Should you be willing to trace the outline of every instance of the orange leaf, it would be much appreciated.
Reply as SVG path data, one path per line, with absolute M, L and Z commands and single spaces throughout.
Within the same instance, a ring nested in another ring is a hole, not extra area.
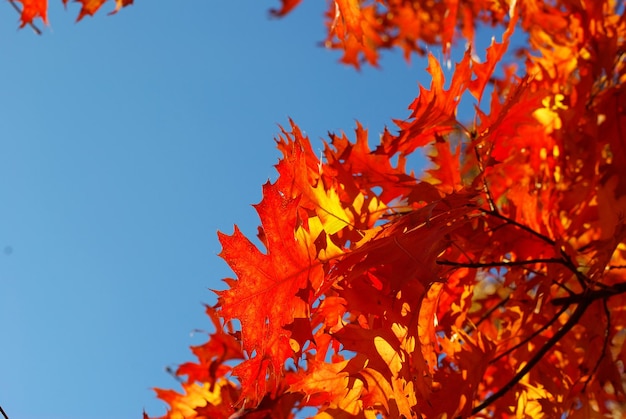
M 339 12 L 338 18 L 342 19 L 347 31 L 354 36 L 361 43 L 363 34 L 361 26 L 361 12 L 359 2 L 358 0 L 334 0 Z
M 501 61 L 503 56 L 507 50 L 518 19 L 517 9 L 514 10 L 513 16 L 510 20 L 506 30 L 503 35 L 502 42 L 497 44 L 494 40 L 487 50 L 486 62 L 482 63 L 473 62 L 472 67 L 472 71 L 478 77 L 469 83 L 469 91 L 480 103 L 486 86 L 493 74 L 496 67 Z
M 350 378 L 348 373 L 344 371 L 349 361 L 344 361 L 333 363 L 322 362 L 311 359 L 307 361 L 308 365 L 307 371 L 301 371 L 290 376 L 290 390 L 304 393 L 307 397 L 307 404 L 314 406 L 327 404 L 332 408 L 342 405 L 347 411 L 358 412 L 358 403 L 354 403 L 358 398 L 362 385 L 350 385 Z M 348 394 L 352 396 L 347 404 Z
M 332 145 L 335 151 L 327 149 L 326 156 L 328 160 L 328 165 L 334 169 L 341 183 L 345 185 L 356 183 L 358 188 L 371 196 L 374 187 L 380 187 L 382 191 L 379 195 L 379 199 L 384 203 L 388 203 L 392 200 L 401 196 L 409 194 L 414 188 L 417 182 L 414 177 L 406 173 L 404 157 L 399 157 L 396 167 L 392 166 L 390 159 L 386 156 L 372 153 L 368 144 L 368 133 L 358 121 L 355 131 L 356 141 L 353 145 L 346 136 L 330 135 Z M 392 136 L 389 132 L 385 131 L 384 136 Z M 354 174 L 359 172 L 360 176 L 355 178 Z
M 238 366 L 232 373 L 239 376 L 242 382 L 242 396 L 257 401 L 263 396 L 265 379 L 282 375 L 284 362 L 294 354 L 290 341 L 291 333 L 284 327 L 292 323 L 294 319 L 308 316 L 309 300 L 301 295 L 304 289 L 308 289 L 319 268 L 312 267 L 308 244 L 296 240 L 296 230 L 300 228 L 298 214 L 298 198 L 292 199 L 274 185 L 267 183 L 263 188 L 263 200 L 255 207 L 260 217 L 265 235 L 267 251 L 265 255 L 236 228 L 232 237 L 218 233 L 223 249 L 220 255 L 237 275 L 237 279 L 227 279 L 230 289 L 217 292 L 219 313 L 227 321 L 236 319 L 241 322 L 243 347 L 251 359 Z
M 401 131 L 398 136 L 384 137 L 381 145 L 377 148 L 376 153 L 391 156 L 398 152 L 402 155 L 410 154 L 416 149 L 433 141 L 436 135 L 442 135 L 450 132 L 457 126 L 456 109 L 462 95 L 466 89 L 471 77 L 470 60 L 469 50 L 457 65 L 449 89 L 444 91 L 444 75 L 438 60 L 430 53 L 427 71 L 432 75 L 431 89 L 427 90 L 421 86 L 419 96 L 409 107 L 412 111 L 409 121 L 395 121 Z
M 428 157 L 437 165 L 437 169 L 431 169 L 427 171 L 437 183 L 437 188 L 447 194 L 451 193 L 462 188 L 460 165 L 460 145 L 457 146 L 453 155 L 449 142 L 439 137 L 434 146 L 434 153 Z
M 94 15 L 107 0 L 75 0 L 73 1 L 81 4 L 81 10 L 77 18 L 77 21 L 80 21 L 84 16 L 89 15 Z M 123 7 L 133 4 L 133 0 L 115 0 L 116 6 L 114 10 L 109 14 L 113 14 L 120 10 Z M 63 0 L 64 4 L 67 4 L 68 0 Z
M 32 23 L 34 18 L 40 17 L 46 25 L 48 23 L 47 18 L 47 0 L 14 0 L 22 3 L 22 10 L 20 20 L 21 20 L 20 27 L 24 27 L 27 23 L 28 24 Z

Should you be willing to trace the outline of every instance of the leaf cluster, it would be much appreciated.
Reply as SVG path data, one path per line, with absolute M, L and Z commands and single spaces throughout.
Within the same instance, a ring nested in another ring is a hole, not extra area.
M 8 0 L 20 14 L 20 28 L 29 25 L 39 34 L 42 32 L 35 25 L 35 19 L 40 18 L 46 26 L 48 22 L 47 16 L 48 0 Z M 79 3 L 82 6 L 76 21 L 80 21 L 85 15 L 94 15 L 108 0 L 74 0 L 75 3 Z M 133 4 L 133 0 L 115 0 L 115 9 L 109 14 L 114 14 L 123 7 Z M 68 0 L 62 0 L 64 5 L 67 6 Z M 21 3 L 21 7 L 16 4 Z
M 335 0 L 327 13 L 328 47 L 343 50 L 343 63 L 377 65 L 381 48 L 401 48 L 407 55 L 424 52 L 423 44 L 439 45 L 446 51 L 462 38 L 470 45 L 447 84 L 439 61 L 429 54 L 430 87 L 421 87 L 407 118 L 395 121 L 395 131 L 385 130 L 375 148 L 369 147 L 367 131 L 358 123 L 352 141 L 344 134 L 329 134 L 321 160 L 294 121 L 278 135 L 277 181 L 263 185 L 263 200 L 255 206 L 260 219 L 259 248 L 236 228 L 232 235 L 220 233 L 221 255 L 234 273 L 207 312 L 216 329 L 207 342 L 191 349 L 198 360 L 181 365 L 175 373 L 183 380 L 183 393 L 159 389 L 156 394 L 170 406 L 165 418 L 292 418 L 302 408 L 314 408 L 315 418 L 561 417 L 600 417 L 621 411 L 625 401 L 626 312 L 626 20 L 623 6 L 614 1 L 453 1 L 439 2 Z M 501 25 L 503 37 L 488 48 L 484 62 L 477 58 L 471 42 L 478 24 Z M 504 60 L 515 30 L 528 34 L 528 46 L 516 52 L 521 69 Z M 406 169 L 407 156 L 423 150 L 429 152 L 430 168 L 418 176 Z M 461 98 L 469 95 L 477 102 L 473 122 L 460 121 L 457 112 Z M 286 15 L 299 1 L 284 0 L 275 15 Z

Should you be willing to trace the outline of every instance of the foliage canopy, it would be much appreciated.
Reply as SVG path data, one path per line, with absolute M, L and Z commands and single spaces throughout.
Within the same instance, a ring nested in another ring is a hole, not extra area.
M 316 418 L 347 417 L 364 418 L 511 417 L 601 417 L 620 410 L 625 402 L 626 322 L 626 21 L 623 4 L 615 0 L 449 0 L 443 1 L 333 0 L 326 14 L 327 48 L 342 50 L 342 62 L 351 66 L 378 65 L 380 50 L 399 47 L 407 58 L 437 45 L 448 55 L 452 45 L 467 42 L 468 48 L 447 84 L 439 60 L 429 54 L 430 87 L 421 87 L 407 118 L 393 121 L 398 130 L 385 130 L 375 148 L 369 147 L 367 131 L 358 123 L 352 141 L 345 135 L 330 134 L 321 160 L 293 120 L 276 139 L 282 157 L 277 165 L 278 179 L 263 186 L 263 200 L 255 206 L 261 222 L 258 233 L 261 250 L 236 228 L 232 235 L 220 233 L 221 255 L 236 274 L 217 295 L 217 305 L 205 308 L 216 329 L 207 342 L 191 349 L 198 360 L 180 365 L 175 374 L 183 379 L 183 392 L 157 389 L 157 395 L 170 406 L 165 418 L 291 418 L 304 406 L 316 409 Z M 473 41 L 481 24 L 502 28 L 502 35 L 479 60 Z M 47 0 L 14 0 L 20 2 L 22 27 L 38 17 L 46 22 Z M 424 150 L 428 153 L 432 166 L 419 176 L 405 169 L 408 155 Z M 475 114 L 468 124 L 457 115 L 459 102 L 469 94 L 475 99 Z M 514 32 L 526 34 L 528 42 L 509 63 L 506 54 Z M 80 18 L 96 12 L 106 0 L 81 0 Z M 300 0 L 283 0 L 273 15 L 286 16 Z M 133 0 L 116 0 L 116 11 Z
M 261 222 L 258 234 L 261 250 L 236 228 L 232 235 L 220 233 L 221 255 L 235 272 L 207 312 L 216 329 L 205 344 L 191 348 L 198 361 L 182 364 L 175 373 L 183 379 L 183 393 L 159 389 L 156 394 L 170 406 L 165 418 L 292 417 L 305 406 L 316 409 L 316 418 L 346 417 L 365 418 L 509 417 L 599 417 L 621 409 L 625 399 L 626 325 L 626 22 L 623 5 L 615 1 L 453 0 L 442 2 L 334 0 L 326 13 L 327 47 L 343 51 L 342 62 L 354 66 L 378 64 L 380 49 L 400 47 L 408 58 L 438 44 L 447 55 L 452 45 L 464 41 L 469 45 L 447 85 L 439 60 L 429 54 L 430 87 L 421 87 L 406 119 L 394 120 L 398 132 L 384 131 L 377 146 L 370 150 L 367 131 L 357 124 L 354 139 L 330 133 L 321 161 L 293 120 L 276 139 L 282 157 L 277 165 L 278 179 L 263 186 L 263 200 L 255 206 Z M 478 58 L 472 42 L 480 25 L 501 26 L 503 37 L 488 48 L 483 62 Z M 422 150 L 427 150 L 432 166 L 419 176 L 405 170 L 406 157 Z M 469 94 L 475 99 L 475 114 L 469 124 L 456 114 L 461 98 Z M 505 58 L 515 31 L 526 33 L 528 42 L 510 63 Z M 284 0 L 272 14 L 284 16 L 300 2 Z

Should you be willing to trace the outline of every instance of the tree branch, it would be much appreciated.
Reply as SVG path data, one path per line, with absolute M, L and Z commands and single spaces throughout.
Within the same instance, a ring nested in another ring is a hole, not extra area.
M 503 215 L 496 211 L 492 211 L 479 207 L 475 207 L 479 210 L 488 215 L 490 215 L 516 227 L 536 237 L 550 245 L 555 246 L 557 245 L 556 241 L 541 233 L 529 227 Z M 581 272 L 577 268 L 568 254 L 564 250 L 563 248 L 559 246 L 559 252 L 562 258 L 563 263 L 576 277 L 583 290 L 588 288 L 589 279 Z
M 473 415 L 477 414 L 500 398 L 514 387 L 543 357 L 559 341 L 577 324 L 592 301 L 583 301 L 574 311 L 567 321 L 537 352 L 515 375 L 509 382 L 473 409 L 471 413 Z
M 479 151 L 478 146 L 475 146 L 474 149 L 477 160 L 479 165 L 479 169 L 482 176 L 483 190 L 487 198 L 491 212 L 497 212 L 497 208 L 494 201 L 490 191 L 488 187 L 484 172 L 484 165 L 482 161 L 482 158 Z
M 554 258 L 540 258 L 538 259 L 532 259 L 520 261 L 497 262 L 471 263 L 463 262 L 459 262 L 444 260 L 438 260 L 435 262 L 439 265 L 458 267 L 473 268 L 490 268 L 497 267 L 518 266 L 522 266 L 537 263 L 547 263 L 566 264 L 562 259 Z
M 486 214 L 494 217 L 504 221 L 507 223 L 517 227 L 551 245 L 555 245 L 556 243 L 554 240 L 536 231 L 531 228 L 512 219 L 503 215 L 496 211 L 487 210 L 483 208 L 477 207 L 481 211 Z
M 9 419 L 8 415 L 5 412 L 1 406 L 0 407 L 0 413 L 3 415 L 4 419 Z
M 496 362 L 500 359 L 509 354 L 528 342 L 533 339 L 544 331 L 549 327 L 566 311 L 568 307 L 566 306 L 560 310 L 546 323 L 540 328 L 528 336 L 520 342 L 502 353 L 494 358 L 488 363 L 492 364 Z
M 551 303 L 557 306 L 562 305 L 567 306 L 567 305 L 583 303 L 587 301 L 591 302 L 599 299 L 603 299 L 626 292 L 626 282 L 620 282 L 603 289 L 586 291 L 566 297 L 560 297 L 552 299 Z

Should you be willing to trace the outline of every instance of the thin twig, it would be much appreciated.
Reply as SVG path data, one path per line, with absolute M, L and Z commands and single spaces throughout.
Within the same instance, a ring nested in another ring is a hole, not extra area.
M 32 22 L 28 22 L 29 26 L 33 29 L 36 34 L 41 35 L 42 33 L 42 31 L 36 26 Z M 14 0 L 9 0 L 10 3 L 17 12 L 21 15 L 22 11 L 17 5 Z M 1 411 L 1 406 L 0 408 L 0 412 L 3 413 L 5 412 Z
M 534 259 L 518 261 L 498 262 L 471 263 L 459 262 L 444 260 L 439 260 L 435 262 L 439 265 L 443 265 L 448 266 L 470 268 L 491 268 L 498 267 L 517 266 L 521 266 L 538 263 L 551 263 L 564 264 L 564 261 L 562 259 L 552 258 L 540 258 L 538 259 Z
M 544 355 L 570 331 L 580 320 L 586 310 L 593 301 L 584 301 L 577 307 L 567 321 L 537 352 L 515 375 L 511 380 L 472 410 L 471 414 L 475 415 L 482 411 L 504 395 L 509 391 L 542 359 Z
M 457 243 L 453 241 L 452 240 L 451 245 L 461 252 L 471 264 L 472 259 L 462 247 Z
M 593 300 L 608 298 L 615 295 L 626 293 L 626 282 L 620 282 L 599 290 L 590 290 L 568 296 L 569 297 L 560 297 L 552 299 L 551 303 L 556 306 L 563 305 L 578 304 L 587 301 L 595 301 Z
M 556 243 L 554 240 L 548 237 L 541 233 L 536 231 L 531 228 L 512 219 L 503 215 L 496 211 L 487 210 L 483 208 L 477 207 L 477 209 L 487 214 L 500 219 L 529 233 L 534 236 L 551 245 L 555 245 Z
M 492 364 L 495 363 L 500 359 L 506 356 L 519 348 L 533 339 L 544 331 L 554 323 L 567 309 L 567 307 L 563 307 L 559 312 L 554 315 L 551 319 L 540 328 L 525 338 L 520 342 L 497 356 L 488 363 Z
M 568 287 L 568 286 L 553 279 L 552 282 L 555 285 L 561 288 L 567 292 L 570 296 L 575 295 L 575 292 Z
M 607 303 L 607 299 L 603 299 L 603 305 L 604 311 L 607 321 L 607 325 L 605 329 L 604 337 L 603 342 L 602 351 L 586 381 L 583 386 L 582 391 L 584 393 L 588 385 L 591 381 L 596 373 L 603 359 L 606 355 L 606 353 L 609 342 L 611 323 L 610 311 L 609 311 Z
M 0 407 L 0 412 L 3 416 L 5 419 L 9 419 L 8 415 L 5 412 L 1 406 Z
M 505 297 L 505 298 L 501 299 L 498 303 L 486 311 L 481 317 L 475 324 L 474 327 L 476 328 L 483 322 L 489 318 L 491 314 L 499 308 L 505 305 L 510 299 L 510 294 Z
M 484 166 L 480 154 L 478 150 L 478 146 L 475 146 L 474 149 L 476 157 L 482 177 L 483 189 L 487 199 L 491 212 L 497 212 L 497 208 L 495 205 L 493 198 L 489 189 L 487 183 L 484 172 Z
M 503 215 L 496 211 L 488 211 L 483 208 L 478 207 L 476 208 L 486 214 L 502 220 L 525 231 L 552 246 L 556 246 L 557 245 L 556 241 L 541 233 L 529 227 Z M 579 271 L 568 254 L 564 250 L 563 248 L 559 248 L 559 252 L 563 260 L 563 264 L 575 275 L 579 283 L 583 289 L 587 289 L 590 281 L 583 273 Z

